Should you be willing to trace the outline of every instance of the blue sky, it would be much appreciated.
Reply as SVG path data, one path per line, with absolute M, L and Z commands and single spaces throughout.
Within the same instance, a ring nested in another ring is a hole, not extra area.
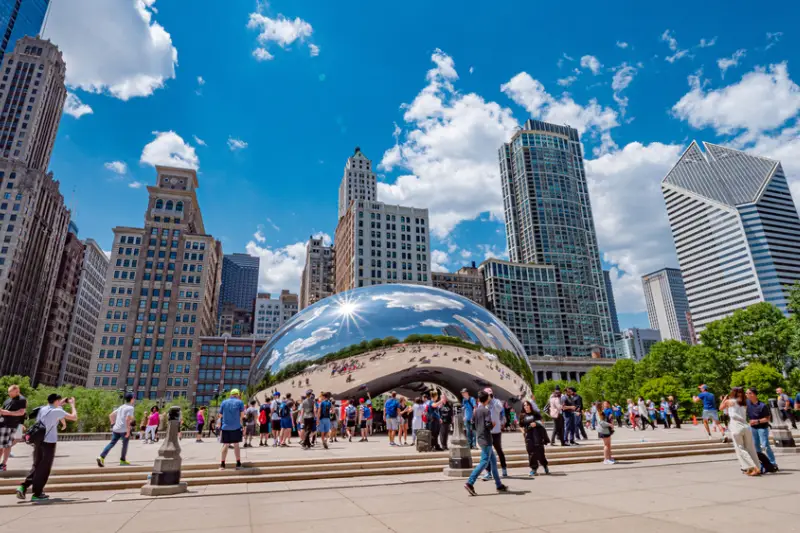
M 793 79 L 800 47 L 787 22 L 800 19 L 800 7 L 782 1 L 766 10 L 751 9 L 746 2 L 709 2 L 680 9 L 664 4 L 643 7 L 642 2 L 617 2 L 613 10 L 597 2 L 470 2 L 338 2 L 307 0 L 265 2 L 192 0 L 54 0 L 46 35 L 64 50 L 71 93 L 50 164 L 84 237 L 92 237 L 108 250 L 114 225 L 141 226 L 148 186 L 155 181 L 154 163 L 173 161 L 199 167 L 199 196 L 207 231 L 222 240 L 225 253 L 248 251 L 262 258 L 261 285 L 267 291 L 298 287 L 305 240 L 314 233 L 334 234 L 337 194 L 344 164 L 356 145 L 380 166 L 379 200 L 431 209 L 436 265 L 449 269 L 506 252 L 495 150 L 529 116 L 573 125 L 581 131 L 603 263 L 612 268 L 621 326 L 647 326 L 639 276 L 663 266 L 677 266 L 658 183 L 691 139 L 719 142 L 782 159 L 795 191 L 800 173 L 799 90 Z

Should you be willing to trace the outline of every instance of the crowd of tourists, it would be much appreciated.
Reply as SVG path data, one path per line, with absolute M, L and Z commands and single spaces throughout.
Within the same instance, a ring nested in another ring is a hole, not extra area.
M 274 390 L 270 400 L 259 405 L 253 398 L 247 405 L 235 388 L 221 404 L 215 421 L 207 421 L 205 407 L 196 411 L 196 441 L 202 442 L 203 429 L 208 423 L 221 444 L 220 469 L 225 469 L 228 451 L 233 448 L 237 469 L 242 467 L 240 449 L 254 446 L 258 437 L 258 446 L 289 447 L 294 434 L 298 436 L 300 447 L 307 450 L 321 444 L 326 450 L 331 442 L 348 441 L 368 442 L 371 435 L 386 428 L 390 447 L 414 445 L 423 434 L 433 451 L 447 450 L 456 412 L 463 418 L 468 447 L 481 450 L 481 458 L 465 487 L 475 495 L 475 481 L 483 473 L 482 480 L 494 480 L 498 491 L 507 490 L 501 479 L 509 475 L 501 438 L 505 431 L 520 431 L 524 437 L 531 476 L 536 476 L 540 467 L 549 475 L 545 446 L 550 445 L 573 446 L 588 438 L 587 430 L 595 431 L 603 443 L 605 464 L 614 464 L 610 439 L 618 427 L 644 431 L 660 423 L 666 428 L 682 426 L 677 404 L 671 395 L 657 403 L 641 397 L 627 400 L 627 408 L 605 401 L 592 403 L 587 407 L 575 388 L 556 388 L 541 410 L 532 395 L 514 409 L 494 396 L 490 388 L 480 390 L 475 398 L 466 388 L 461 391 L 460 411 L 456 409 L 446 394 L 434 389 L 412 399 L 391 391 L 379 409 L 374 409 L 371 394 L 337 401 L 329 391 L 317 395 L 310 388 L 298 399 Z M 54 461 L 59 428 L 64 429 L 68 421 L 78 421 L 78 410 L 74 399 L 51 393 L 46 404 L 28 412 L 28 406 L 17 385 L 11 385 L 0 413 L 0 471 L 5 471 L 14 445 L 23 442 L 34 445 L 33 464 L 27 477 L 16 490 L 17 498 L 25 499 L 30 488 L 32 501 L 46 500 L 45 487 Z M 716 430 L 723 440 L 732 441 L 742 471 L 752 477 L 778 470 L 770 439 L 771 411 L 759 398 L 759 390 L 735 387 L 719 401 L 706 385 L 701 385 L 692 401 L 702 405 L 702 424 L 710 440 Z M 97 458 L 98 467 L 103 467 L 110 452 L 121 442 L 119 465 L 129 465 L 127 458 L 129 441 L 136 432 L 135 397 L 128 392 L 121 405 L 110 413 L 111 438 Z M 140 439 L 146 444 L 155 442 L 166 419 L 156 405 L 140 418 Z M 776 390 L 778 412 L 781 419 L 796 428 L 795 409 L 800 409 L 800 393 L 793 399 L 781 388 Z M 551 419 L 553 427 L 550 435 L 545 428 L 543 414 Z

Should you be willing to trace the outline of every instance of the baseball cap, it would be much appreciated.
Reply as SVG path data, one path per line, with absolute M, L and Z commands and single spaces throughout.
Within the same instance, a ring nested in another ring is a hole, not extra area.
M 707 385 L 703 384 L 698 387 L 701 390 L 707 390 Z
M 470 392 L 465 388 L 460 390 L 462 391 L 460 392 Z
M 361 398 L 360 401 L 360 403 L 365 403 L 365 399 L 363 398 Z
M 236 396 L 240 395 L 240 390 L 235 388 L 230 391 L 230 395 L 232 396 L 236 395 Z
M 276 391 L 273 394 L 274 397 L 278 397 L 280 396 L 280 392 Z
M 489 387 L 488 387 L 484 389 L 485 392 L 490 395 L 493 395 L 493 390 Z
M 306 391 L 306 395 L 310 395 L 313 394 L 313 389 L 309 389 Z

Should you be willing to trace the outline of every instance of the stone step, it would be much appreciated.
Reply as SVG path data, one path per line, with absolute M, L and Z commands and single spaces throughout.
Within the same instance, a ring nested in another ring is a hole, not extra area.
M 406 461 L 394 461 L 388 462 L 348 463 L 332 468 L 319 469 L 312 465 L 305 465 L 286 472 L 260 468 L 245 468 L 241 470 L 184 470 L 182 480 L 193 486 L 247 483 L 277 482 L 389 475 L 399 475 L 441 472 L 446 463 L 443 457 L 419 459 L 413 465 Z M 121 490 L 138 488 L 146 483 L 146 474 L 130 472 L 121 479 L 98 479 L 97 474 L 76 476 L 53 476 L 48 483 L 48 492 L 74 492 L 100 490 Z M 728 445 L 707 444 L 697 445 L 692 449 L 628 449 L 614 452 L 618 460 L 640 460 L 685 457 L 689 456 L 730 454 L 734 450 Z M 548 454 L 551 465 L 591 463 L 602 460 L 602 453 L 599 449 L 589 454 L 572 455 L 564 454 Z M 521 453 L 507 458 L 509 468 L 527 468 L 527 457 Z M 0 486 L 0 494 L 11 494 L 19 481 L 10 480 L 12 484 Z

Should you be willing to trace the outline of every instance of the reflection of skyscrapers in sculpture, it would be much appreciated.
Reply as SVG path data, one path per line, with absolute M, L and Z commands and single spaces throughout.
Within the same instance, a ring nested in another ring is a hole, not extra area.
M 699 334 L 711 322 L 758 302 L 769 302 L 788 315 L 789 288 L 800 279 L 800 258 L 797 253 L 800 240 L 800 220 L 781 162 L 704 142 L 705 151 L 694 141 L 662 182 L 662 189 L 694 326 Z
M 453 325 L 449 325 L 441 329 L 443 334 L 444 335 L 461 339 L 468 342 L 472 342 L 471 338 L 464 329 L 458 326 Z
M 593 219 L 579 135 L 577 129 L 529 119 L 499 151 L 499 156 L 509 256 L 512 263 L 546 265 L 557 269 L 559 323 L 547 326 L 549 336 L 557 336 L 558 352 L 548 354 L 589 357 L 595 347 L 600 347 L 604 355 L 614 355 L 613 330 Z M 531 346 L 529 357 L 547 350 L 551 344 L 529 336 L 526 346 Z

